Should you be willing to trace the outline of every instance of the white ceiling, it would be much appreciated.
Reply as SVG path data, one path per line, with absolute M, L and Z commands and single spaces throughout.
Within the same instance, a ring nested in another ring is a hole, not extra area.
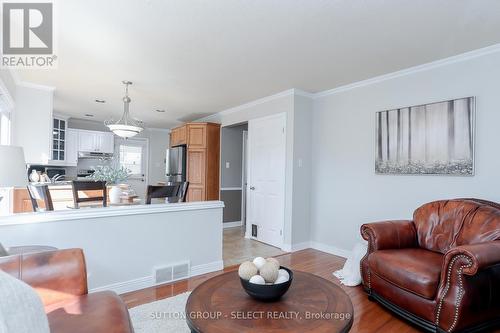
M 135 82 L 130 91 L 132 115 L 145 121 L 148 127 L 170 127 L 180 120 L 191 120 L 291 88 L 317 92 L 454 55 L 500 42 L 500 1 L 495 0 L 205 0 L 59 0 L 57 18 L 59 66 L 57 70 L 20 71 L 21 80 L 56 87 L 55 111 L 81 118 L 87 113 L 95 114 L 95 120 L 103 120 L 111 116 L 118 117 L 122 111 L 123 79 Z M 95 98 L 106 99 L 105 105 L 94 103 Z M 156 113 L 154 109 L 167 109 L 165 114 Z

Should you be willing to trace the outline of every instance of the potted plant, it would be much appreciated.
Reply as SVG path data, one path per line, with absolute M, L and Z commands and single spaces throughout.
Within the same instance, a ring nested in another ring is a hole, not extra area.
M 115 204 L 120 202 L 120 198 L 122 193 L 120 188 L 119 183 L 125 181 L 129 178 L 130 174 L 129 170 L 123 167 L 116 168 L 111 166 L 97 166 L 95 172 L 87 178 L 97 181 L 106 181 L 107 185 L 111 187 L 109 191 L 109 197 L 110 203 Z

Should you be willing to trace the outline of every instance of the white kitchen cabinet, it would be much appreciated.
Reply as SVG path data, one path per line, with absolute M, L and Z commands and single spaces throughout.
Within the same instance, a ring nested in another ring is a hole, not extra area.
M 79 130 L 78 137 L 78 151 L 84 152 L 114 153 L 114 138 L 112 133 L 93 131 Z
M 73 129 L 67 129 L 66 134 L 66 165 L 71 166 L 77 166 L 78 160 L 78 131 Z
M 105 153 L 114 153 L 114 134 L 112 133 L 103 132 L 100 136 L 100 152 Z
M 83 152 L 95 152 L 96 150 L 96 132 L 90 131 L 78 130 L 78 151 Z

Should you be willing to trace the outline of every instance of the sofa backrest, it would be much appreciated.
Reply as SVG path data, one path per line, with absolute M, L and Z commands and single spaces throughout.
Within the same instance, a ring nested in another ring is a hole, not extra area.
M 449 250 L 457 246 L 500 240 L 500 205 L 495 203 L 477 199 L 455 199 L 453 200 L 444 200 L 427 203 L 415 210 L 413 219 L 416 227 L 419 246 L 426 249 L 444 254 Z

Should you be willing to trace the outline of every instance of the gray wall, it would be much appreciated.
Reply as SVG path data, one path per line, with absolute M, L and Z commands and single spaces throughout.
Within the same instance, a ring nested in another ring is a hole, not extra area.
M 237 126 L 223 127 L 221 131 L 221 188 L 242 188 L 242 159 L 243 131 L 247 131 L 248 127 L 247 123 Z M 242 190 L 221 190 L 221 199 L 225 204 L 223 219 L 224 222 L 234 222 L 241 221 L 241 206 Z M 225 166 L 229 162 L 229 169 Z
M 221 188 L 234 187 L 241 187 L 242 185 L 241 181 L 242 175 L 242 155 L 243 131 L 248 130 L 248 124 L 232 127 L 223 127 L 221 131 Z M 226 163 L 230 162 L 230 167 L 226 169 Z
M 165 129 L 159 129 L 151 128 L 145 130 L 136 136 L 139 138 L 149 138 L 149 153 L 148 170 L 149 184 L 156 184 L 161 181 L 165 181 L 164 171 L 165 173 L 165 164 L 166 150 L 169 146 L 169 130 Z M 80 119 L 70 118 L 68 122 L 68 127 L 78 129 L 91 130 L 108 132 L 109 130 L 102 122 Z
M 223 201 L 225 206 L 223 210 L 223 222 L 236 222 L 241 221 L 242 216 L 241 214 L 242 194 L 242 190 L 227 190 L 225 191 L 221 191 L 221 201 Z
M 500 85 L 500 52 L 492 54 L 422 70 L 390 79 L 331 94 L 316 99 L 312 128 L 313 170 L 311 211 L 312 227 L 311 237 L 313 241 L 333 247 L 350 250 L 356 242 L 360 240 L 359 229 L 361 224 L 380 220 L 412 218 L 413 210 L 423 203 L 438 199 L 464 197 L 477 197 L 500 202 L 500 176 L 500 158 L 498 153 L 500 114 L 499 89 Z M 476 127 L 476 175 L 472 177 L 426 176 L 398 176 L 376 175 L 374 171 L 375 145 L 375 115 L 377 111 L 469 96 L 477 96 Z
M 306 183 L 304 188 L 294 187 L 294 181 L 304 185 L 302 177 L 310 178 L 310 173 L 305 166 L 300 171 L 298 157 L 305 156 L 304 161 L 307 157 L 307 153 L 311 148 L 298 141 L 304 140 L 309 141 L 308 134 L 310 130 L 310 120 L 305 122 L 295 121 L 295 112 L 312 112 L 312 102 L 303 103 L 301 93 L 293 89 L 279 94 L 261 99 L 202 119 L 204 121 L 212 121 L 221 123 L 225 126 L 242 123 L 254 119 L 281 113 L 286 113 L 286 149 L 285 194 L 284 250 L 291 250 L 296 246 L 300 247 L 300 243 L 308 242 L 307 236 L 310 229 L 310 213 L 308 204 L 300 203 L 300 197 L 310 193 L 310 184 Z M 301 204 L 294 209 L 294 201 Z M 298 115 L 298 120 L 303 119 L 303 115 Z M 300 194 L 293 195 L 294 190 Z M 296 130 L 299 134 L 295 136 Z

